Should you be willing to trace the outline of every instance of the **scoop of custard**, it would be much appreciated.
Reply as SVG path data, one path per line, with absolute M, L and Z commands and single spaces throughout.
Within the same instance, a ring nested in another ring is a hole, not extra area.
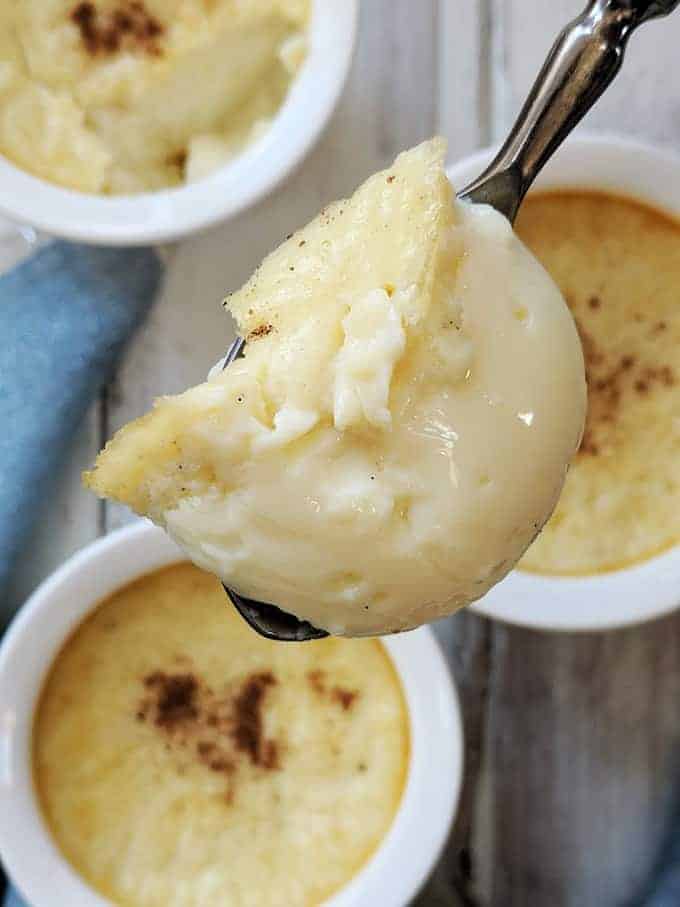
M 508 221 L 490 208 L 457 204 L 443 168 L 445 142 L 435 139 L 399 156 L 391 168 L 372 177 L 348 200 L 336 202 L 272 253 L 228 305 L 247 341 L 245 357 L 223 370 L 216 366 L 207 382 L 178 396 L 161 398 L 151 413 L 123 428 L 103 450 L 85 482 L 101 495 L 120 500 L 164 527 L 197 563 L 246 596 L 272 603 L 335 634 L 366 635 L 404 630 L 448 614 L 480 597 L 514 565 L 551 514 L 582 431 L 586 400 L 582 351 L 572 318 L 555 284 L 513 233 Z

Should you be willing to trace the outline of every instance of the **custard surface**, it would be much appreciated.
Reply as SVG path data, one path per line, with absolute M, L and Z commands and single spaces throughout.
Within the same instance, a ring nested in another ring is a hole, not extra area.
M 83 192 L 102 194 L 134 194 L 197 181 L 225 164 L 266 132 L 305 56 L 311 0 L 76 0 L 0 0 L 0 153 L 25 170 L 48 181 Z
M 332 639 L 298 645 L 274 644 L 255 635 L 228 604 L 218 580 L 185 562 L 150 574 L 112 595 L 81 625 L 58 656 L 45 685 L 34 729 L 35 782 L 46 818 L 59 847 L 78 872 L 97 890 L 121 907 L 285 907 L 318 904 L 352 878 L 383 839 L 399 805 L 408 766 L 409 722 L 400 682 L 381 643 Z
M 574 315 L 584 346 L 588 386 L 588 413 L 585 433 L 553 516 L 519 565 L 526 570 L 547 574 L 584 575 L 615 570 L 649 558 L 675 545 L 680 537 L 680 225 L 657 210 L 625 198 L 590 192 L 562 192 L 532 195 L 523 203 L 515 230 L 555 279 Z

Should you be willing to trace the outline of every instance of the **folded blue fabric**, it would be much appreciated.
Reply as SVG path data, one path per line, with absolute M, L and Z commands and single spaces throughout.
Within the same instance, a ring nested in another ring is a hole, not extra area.
M 98 391 L 110 379 L 128 338 L 147 312 L 160 282 L 161 264 L 155 252 L 149 249 L 105 249 L 55 242 L 0 278 L 0 630 L 11 616 L 4 598 L 10 571 L 27 542 L 52 478 L 68 451 L 71 438 Z
M 641 890 L 625 907 L 678 907 L 680 903 L 680 797 L 676 791 L 675 801 L 671 810 L 665 835 L 661 845 L 657 859 L 652 867 L 647 881 Z

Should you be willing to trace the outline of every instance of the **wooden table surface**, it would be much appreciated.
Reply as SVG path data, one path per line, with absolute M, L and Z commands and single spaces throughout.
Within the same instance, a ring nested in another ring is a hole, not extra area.
M 458 681 L 464 707 L 467 755 L 466 780 L 460 813 L 445 857 L 417 903 L 422 907 L 464 904 L 535 907 L 631 905 L 655 858 L 680 777 L 680 614 L 640 628 L 597 635 L 553 635 L 505 627 L 463 612 L 437 627 Z M 439 130 L 449 138 L 451 161 L 504 136 L 558 29 L 582 8 L 582 0 L 363 0 L 360 38 L 352 74 L 339 109 L 320 143 L 288 185 L 237 222 L 175 248 L 166 286 L 147 325 L 135 339 L 114 385 L 105 391 L 84 425 L 37 536 L 32 557 L 13 587 L 16 602 L 71 551 L 130 519 L 119 507 L 100 504 L 80 488 L 79 474 L 113 430 L 148 407 L 153 397 L 199 380 L 223 351 L 227 330 L 219 300 L 243 281 L 266 252 L 330 200 L 347 193 L 372 172 L 387 165 L 396 153 Z M 652 23 L 633 36 L 622 75 L 586 121 L 586 128 L 621 132 L 680 147 L 680 91 L 676 64 L 680 42 L 680 10 L 673 19 Z

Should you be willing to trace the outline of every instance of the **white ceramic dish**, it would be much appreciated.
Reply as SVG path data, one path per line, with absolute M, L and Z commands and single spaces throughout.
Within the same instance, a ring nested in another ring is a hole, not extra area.
M 59 853 L 40 814 L 32 783 L 30 749 L 33 712 L 46 673 L 65 639 L 100 600 L 135 577 L 185 557 L 161 530 L 142 520 L 83 549 L 46 580 L 26 603 L 4 638 L 0 651 L 0 856 L 11 879 L 31 907 L 105 907 L 110 904 L 83 881 Z M 462 775 L 463 741 L 458 699 L 447 667 L 431 630 L 425 628 L 383 640 L 402 681 L 410 716 L 411 753 L 408 777 L 402 801 L 391 829 L 368 864 L 344 888 L 325 903 L 325 907 L 398 907 L 408 904 L 428 876 L 445 842 L 458 800 Z
M 282 181 L 307 154 L 328 121 L 339 98 L 351 64 L 358 17 L 358 0 L 313 0 L 308 57 L 267 133 L 233 161 L 209 177 L 192 185 L 132 196 L 105 197 L 72 192 L 25 173 L 0 155 L 0 211 L 13 220 L 57 236 L 89 243 L 118 246 L 149 244 L 179 239 L 234 216 L 263 197 Z
M 670 612 L 680 605 L 680 545 L 640 564 L 609 573 L 578 578 L 541 576 L 515 571 L 485 596 L 473 609 L 478 613 L 510 623 L 538 629 L 568 631 L 589 631 L 609 629 L 640 623 Z M 535 189 L 582 188 L 603 190 L 638 199 L 680 219 L 680 156 L 618 136 L 586 135 L 571 138 L 549 163 L 535 184 Z M 482 171 L 494 153 L 487 148 L 451 167 L 448 173 L 455 187 L 462 187 Z

